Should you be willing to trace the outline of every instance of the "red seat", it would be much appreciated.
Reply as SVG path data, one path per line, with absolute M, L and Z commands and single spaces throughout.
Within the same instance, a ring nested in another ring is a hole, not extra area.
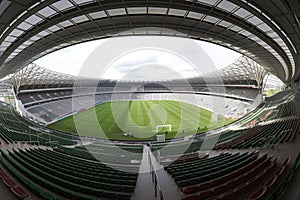
M 264 188 L 261 188 L 251 195 L 248 199 L 251 200 L 257 200 L 261 198 L 265 193 L 266 192 L 266 188 L 262 187 Z
M 8 176 L 1 168 L 0 171 L 0 178 L 8 178 Z
M 4 178 L 2 179 L 6 186 L 7 185 L 9 187 L 15 187 L 16 185 L 16 183 L 8 177 L 6 178 Z
M 276 174 L 278 176 L 280 176 L 284 171 L 286 167 L 286 165 L 283 165 L 278 171 Z
M 212 190 L 206 190 L 204 191 L 203 191 L 198 194 L 198 198 L 201 199 L 205 199 L 213 195 L 213 194 Z
M 211 181 L 207 181 L 207 182 L 202 183 L 198 185 L 198 190 L 201 190 L 209 188 L 212 184 L 212 182 Z
M 18 186 L 11 188 L 11 191 L 18 197 L 22 199 L 23 199 L 29 196 L 29 194 L 24 190 L 20 187 Z
M 227 191 L 227 192 L 222 194 L 221 197 L 222 200 L 226 200 L 229 199 L 227 200 L 232 200 L 234 196 L 237 192 L 237 190 L 231 190 Z
M 266 182 L 264 186 L 268 188 L 268 187 L 272 186 L 275 182 L 277 180 L 278 176 L 273 176 L 275 177 L 271 178 L 267 183 Z
M 217 186 L 212 189 L 214 194 L 222 193 L 226 188 L 226 185 L 224 184 Z
M 234 179 L 232 180 L 227 182 L 226 184 L 228 188 L 232 188 L 236 186 L 238 184 L 238 180 L 240 179 Z
M 255 182 L 258 178 L 258 176 L 256 176 L 247 181 L 247 185 L 250 185 Z
M 291 157 L 290 155 L 285 161 L 283 164 L 284 165 L 288 165 L 290 163 Z
M 236 192 L 236 193 L 240 193 L 244 191 L 246 188 L 248 184 L 247 183 L 243 183 L 245 184 L 242 184 L 235 188 Z
M 182 200 L 198 200 L 199 199 L 197 195 L 195 193 L 194 195 L 190 195 L 182 198 Z
M 182 188 L 182 191 L 187 194 L 193 193 L 198 191 L 198 186 L 196 185 L 192 186 L 190 186 Z

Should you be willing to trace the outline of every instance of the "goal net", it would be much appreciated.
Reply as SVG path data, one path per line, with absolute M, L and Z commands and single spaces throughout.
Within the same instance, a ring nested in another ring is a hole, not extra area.
M 171 131 L 172 125 L 170 124 L 166 124 L 168 125 L 157 125 L 156 128 L 156 133 L 168 131 L 169 133 Z

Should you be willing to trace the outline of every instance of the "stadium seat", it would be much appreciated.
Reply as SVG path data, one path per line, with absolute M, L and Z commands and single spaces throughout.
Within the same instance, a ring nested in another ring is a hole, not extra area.
M 24 190 L 20 187 L 18 186 L 14 186 L 16 187 L 12 187 L 11 190 L 18 198 L 23 199 L 24 199 L 30 195 Z

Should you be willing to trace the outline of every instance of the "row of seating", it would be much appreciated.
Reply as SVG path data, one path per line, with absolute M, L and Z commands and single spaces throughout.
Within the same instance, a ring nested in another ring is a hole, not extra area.
M 101 143 L 103 144 L 97 143 L 99 144 L 93 144 L 85 146 L 81 146 L 73 148 L 71 148 L 60 146 L 54 148 L 55 151 L 74 156 L 90 160 L 99 161 L 101 161 L 107 163 L 113 163 L 134 164 L 138 164 L 140 163 L 142 158 L 143 148 L 141 145 L 137 146 L 130 145 L 124 146 L 120 146 L 112 144 L 107 144 Z
M 36 149 L 38 150 L 33 150 L 25 151 L 21 150 L 12 152 L 9 152 L 9 155 L 4 154 L 4 156 L 10 163 L 12 165 L 33 181 L 48 188 L 49 190 L 66 197 L 74 199 L 95 199 L 98 197 L 104 197 L 110 199 L 130 199 L 131 195 L 135 188 L 137 177 L 138 168 L 131 168 L 132 172 L 120 171 L 99 163 L 87 161 L 68 156 L 48 150 Z M 125 169 L 127 166 L 117 166 L 118 169 Z
M 205 182 L 191 186 L 183 187 L 182 190 L 186 195 L 182 196 L 184 200 L 205 199 L 211 199 L 209 200 L 218 199 L 235 199 L 239 196 L 241 199 L 241 195 L 244 190 L 248 190 L 260 180 L 261 180 L 274 170 L 277 160 L 278 159 L 272 160 L 272 157 L 268 157 L 266 154 L 257 159 L 257 153 L 255 158 L 250 162 L 237 168 L 231 172 L 227 174 L 223 175 L 220 174 L 219 176 Z
M 299 152 L 297 157 L 293 165 L 290 169 L 286 169 L 287 171 L 286 175 L 284 176 L 283 181 L 282 181 L 276 185 L 274 191 L 265 199 L 270 200 L 276 200 L 282 198 L 282 196 L 291 182 L 292 182 L 296 175 L 300 167 L 300 152 Z M 289 160 L 285 161 L 288 162 L 289 162 Z M 284 168 L 288 168 L 286 167 L 281 167 Z
M 199 184 L 227 174 L 232 172 L 237 169 L 242 167 L 242 166 L 246 165 L 252 161 L 257 158 L 257 153 L 253 152 L 249 154 L 247 153 L 239 154 L 229 154 L 221 155 L 215 158 L 210 158 L 206 160 L 197 162 L 193 161 L 182 164 L 176 165 L 175 170 L 173 165 L 166 167 L 166 169 L 172 176 L 179 187 L 183 187 L 191 185 Z
M 265 125 L 256 126 L 250 129 L 244 130 L 242 134 L 237 137 L 225 142 L 217 144 L 214 148 L 215 150 L 219 149 L 238 148 L 261 147 L 264 145 L 274 146 L 276 144 L 281 143 L 285 141 L 295 140 L 296 134 L 299 130 L 298 129 L 298 125 L 300 121 L 300 117 L 289 117 L 291 118 L 281 119 L 275 120 L 270 123 L 266 123 Z
M 23 199 L 27 198 L 29 195 L 25 190 L 14 182 L 0 167 L 0 177 L 5 185 L 9 187 L 10 189 L 18 198 Z
M 264 162 L 267 163 L 270 161 L 271 157 L 269 158 L 267 158 L 267 154 L 265 154 L 259 158 L 254 160 L 248 164 L 230 173 L 212 180 L 195 185 L 193 185 L 181 188 L 184 193 L 187 194 L 198 192 L 202 190 L 203 190 L 214 187 L 220 184 L 221 183 L 231 180 L 235 178 L 243 173 L 247 172 L 255 167 L 256 167 L 259 165 L 263 165 Z
M 209 150 L 213 148 L 216 142 L 219 143 L 230 139 L 235 137 L 241 133 L 237 131 L 225 130 L 221 132 L 216 134 L 210 135 L 206 137 L 202 137 L 193 141 L 184 141 L 169 143 L 159 144 L 155 144 L 151 145 L 151 150 L 155 155 L 158 150 L 160 152 L 160 156 L 166 156 L 166 157 L 185 154 L 190 154 L 195 153 L 195 155 L 198 155 L 197 151 L 203 150 Z
M 76 141 L 77 137 L 72 135 L 58 132 L 50 130 L 44 131 L 44 128 L 27 120 L 23 118 L 17 113 L 14 110 L 12 106 L 6 105 L 7 106 L 0 105 L 0 137 L 7 143 L 20 142 L 37 143 L 49 146 L 50 145 L 59 145 L 57 144 L 66 145 L 73 145 L 77 143 Z
M 278 183 L 278 179 L 282 176 L 288 166 L 289 163 L 291 159 L 291 157 L 288 157 L 286 160 L 278 170 L 275 175 L 272 176 L 268 181 L 264 183 L 264 185 L 251 195 L 250 196 L 248 199 L 249 200 L 253 200 L 266 199 L 267 192 L 271 192 L 270 191 L 273 187 L 274 186 Z
M 59 200 L 59 198 L 57 198 L 48 192 L 40 186 L 39 186 L 33 181 L 24 176 L 24 174 L 22 174 L 17 170 L 5 159 L 1 157 L 0 156 L 0 161 L 7 170 L 25 186 L 36 195 L 39 197 L 43 198 L 41 199 L 52 200 Z

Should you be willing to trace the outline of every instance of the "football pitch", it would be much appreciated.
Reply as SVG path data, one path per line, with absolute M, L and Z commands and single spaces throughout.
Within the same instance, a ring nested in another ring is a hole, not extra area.
M 94 138 L 99 138 L 117 140 L 151 140 L 156 139 L 156 135 L 163 135 L 167 139 L 181 137 L 204 132 L 224 125 L 232 122 L 232 119 L 225 119 L 223 116 L 217 115 L 208 110 L 188 103 L 171 100 L 132 100 L 128 101 L 115 101 L 102 103 L 86 110 L 67 117 L 49 125 L 47 127 L 65 132 L 77 134 L 81 136 L 86 136 Z

